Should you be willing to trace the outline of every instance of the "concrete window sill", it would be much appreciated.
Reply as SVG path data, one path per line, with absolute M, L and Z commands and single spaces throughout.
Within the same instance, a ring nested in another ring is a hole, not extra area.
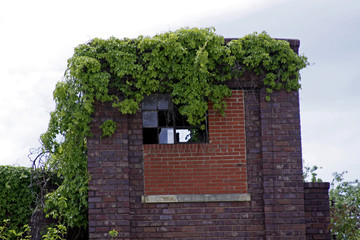
M 182 194 L 180 195 L 143 195 L 142 198 L 142 202 L 145 203 L 163 203 L 184 202 L 221 202 L 244 201 L 248 201 L 252 200 L 250 194 Z

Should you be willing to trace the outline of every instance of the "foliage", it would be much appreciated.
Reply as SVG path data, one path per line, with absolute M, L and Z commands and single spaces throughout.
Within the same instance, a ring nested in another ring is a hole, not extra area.
M 101 128 L 103 133 L 102 136 L 103 137 L 110 136 L 114 134 L 117 128 L 117 123 L 112 120 L 108 120 L 104 122 L 100 127 Z
M 67 230 L 66 226 L 62 225 L 63 224 L 59 224 L 52 228 L 50 227 L 47 229 L 47 233 L 41 237 L 45 240 L 65 240 L 65 235 L 66 237 Z
M 27 224 L 32 216 L 33 211 L 43 211 L 43 197 L 46 193 L 55 189 L 61 184 L 62 180 L 52 173 L 43 168 L 32 168 L 9 166 L 0 166 L 0 239 L 31 239 L 30 232 L 30 228 Z M 66 235 L 67 230 L 65 226 L 60 224 L 53 228 L 48 228 L 47 234 L 45 235 L 46 239 L 62 239 L 62 237 Z M 71 229 L 75 231 L 79 229 Z
M 264 32 L 258 35 L 256 34 L 248 35 L 243 38 L 231 41 L 229 44 L 232 54 L 235 56 L 237 65 L 240 67 L 240 73 L 247 71 L 254 72 L 258 75 L 264 76 L 263 81 L 268 94 L 266 98 L 269 102 L 270 98 L 270 94 L 275 90 L 279 90 L 284 89 L 288 91 L 297 90 L 302 86 L 299 84 L 300 76 L 299 70 L 300 70 L 308 65 L 307 60 L 305 56 L 298 56 L 295 52 L 291 50 L 287 41 L 274 40 Z
M 317 175 L 318 175 L 316 171 L 319 169 L 321 169 L 321 167 L 319 167 L 315 165 L 311 167 L 308 166 L 304 166 L 303 173 L 303 178 L 305 182 L 306 180 L 310 175 L 311 177 L 310 181 L 313 182 L 323 182 L 322 179 L 317 177 Z
M 30 181 L 31 171 L 29 168 L 22 167 L 6 166 L 0 166 L 0 221 L 11 218 L 11 223 L 9 222 L 7 223 L 9 228 L 13 229 L 14 228 L 20 227 L 27 223 L 33 211 L 34 205 L 33 189 L 30 188 L 31 180 Z
M 114 229 L 110 231 L 109 230 L 109 235 L 111 238 L 112 239 L 118 236 L 118 232 Z
M 171 94 L 174 103 L 181 106 L 179 110 L 181 114 L 186 116 L 190 124 L 204 127 L 203 123 L 205 119 L 209 101 L 213 103 L 214 108 L 223 113 L 226 106 L 224 99 L 232 93 L 225 83 L 249 70 L 262 76 L 269 96 L 273 90 L 298 90 L 300 77 L 298 71 L 307 65 L 306 58 L 295 54 L 291 49 L 288 42 L 272 39 L 265 33 L 249 35 L 225 45 L 223 37 L 216 34 L 212 28 L 199 29 L 193 28 L 159 34 L 151 38 L 142 36 L 135 39 L 117 39 L 112 37 L 107 40 L 97 39 L 77 47 L 74 54 L 68 61 L 68 65 L 64 80 L 58 83 L 54 92 L 56 108 L 52 113 L 48 129 L 41 137 L 44 151 L 51 153 L 46 166 L 63 178 L 63 183 L 54 192 L 47 195 L 46 209 L 52 216 L 60 218 L 67 226 L 87 226 L 87 196 L 88 184 L 86 147 L 86 138 L 90 136 L 90 125 L 94 111 L 94 101 L 111 102 L 113 107 L 118 109 L 124 114 L 135 113 L 146 94 L 163 93 Z M 114 124 L 108 121 L 110 127 L 103 126 L 104 136 L 111 135 Z
M 344 181 L 344 175 L 346 172 L 340 173 L 334 173 L 334 178 L 331 184 L 330 194 L 329 195 L 330 199 L 331 221 L 330 228 L 333 234 L 337 235 L 337 239 L 345 239 L 349 240 L 354 239 L 359 239 L 360 233 L 360 184 L 359 180 L 351 181 Z
M 0 224 L 0 239 L 5 240 L 20 240 L 31 239 L 30 235 L 30 227 L 27 225 L 22 226 L 22 227 L 17 230 L 11 229 L 10 226 L 10 220 L 8 219 L 6 219 L 2 221 L 2 224 Z

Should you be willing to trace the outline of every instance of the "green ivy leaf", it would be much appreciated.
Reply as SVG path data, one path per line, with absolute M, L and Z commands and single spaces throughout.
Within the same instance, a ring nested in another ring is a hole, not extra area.
M 102 134 L 102 138 L 108 136 L 110 137 L 111 136 L 114 134 L 117 128 L 117 123 L 112 120 L 108 120 L 104 122 L 103 122 L 100 127 L 101 128 L 103 133 Z

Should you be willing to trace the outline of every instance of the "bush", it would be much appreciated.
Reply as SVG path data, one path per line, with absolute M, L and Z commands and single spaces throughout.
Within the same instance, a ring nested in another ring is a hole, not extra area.
M 0 221 L 2 222 L 7 219 L 12 219 L 8 226 L 9 229 L 19 228 L 28 223 L 35 206 L 35 201 L 33 193 L 34 188 L 30 187 L 31 183 L 31 169 L 24 167 L 4 166 L 0 166 Z
M 330 199 L 331 221 L 330 228 L 333 234 L 337 236 L 337 239 L 347 239 L 351 240 L 359 239 L 360 233 L 360 184 L 359 180 L 351 181 L 344 181 L 343 175 L 347 172 L 343 172 L 341 173 L 334 173 L 334 178 L 331 184 L 330 195 Z

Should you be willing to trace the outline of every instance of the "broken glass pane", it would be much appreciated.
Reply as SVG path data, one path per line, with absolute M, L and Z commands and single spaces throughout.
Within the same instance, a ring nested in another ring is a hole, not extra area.
M 156 128 L 143 128 L 143 143 L 146 144 L 158 144 L 158 129 Z
M 184 127 L 186 126 L 190 126 L 189 122 L 187 121 L 187 117 L 180 114 L 179 110 L 177 109 L 179 108 L 174 108 L 175 120 L 175 125 L 178 126 Z
M 158 123 L 159 127 L 166 127 L 173 126 L 173 116 L 172 111 L 158 111 Z

